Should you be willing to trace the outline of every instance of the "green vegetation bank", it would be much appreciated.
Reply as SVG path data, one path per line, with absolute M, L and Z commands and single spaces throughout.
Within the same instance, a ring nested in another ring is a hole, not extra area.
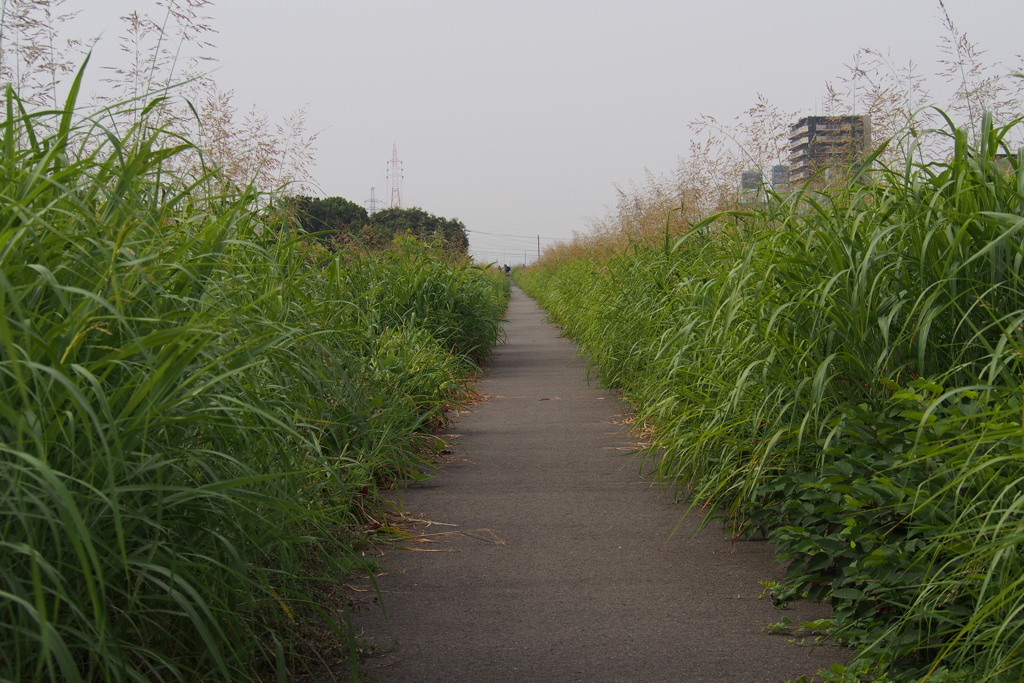
M 1006 144 L 1018 124 L 999 128 L 987 118 L 976 144 L 955 126 L 926 134 L 943 137 L 953 151 L 947 161 L 868 164 L 843 187 L 817 192 L 809 188 L 717 216 L 684 231 L 610 250 L 589 246 L 561 251 L 518 275 L 519 281 L 582 346 L 607 383 L 620 387 L 655 433 L 652 451 L 664 451 L 657 470 L 697 509 L 718 511 L 742 532 L 766 532 L 788 568 L 785 584 L 773 586 L 774 601 L 803 596 L 831 601 L 835 617 L 814 627 L 856 647 L 858 661 L 825 673 L 832 680 L 1016 681 L 1024 667 L 1024 155 Z M 909 131 L 900 148 L 915 149 L 918 131 Z
M 352 646 L 340 580 L 347 572 L 373 569 L 359 549 L 386 507 L 380 491 L 400 479 L 423 476 L 441 444 L 431 433 L 465 392 L 462 381 L 497 341 L 508 292 L 506 279 L 407 237 L 386 251 L 328 250 L 308 242 L 257 194 L 226 190 L 223 176 L 188 161 L 202 158 L 187 140 L 160 127 L 158 102 L 141 111 L 76 114 L 77 81 L 63 110 L 29 112 L 10 88 L 0 129 L 0 680 L 139 681 L 253 680 L 337 674 Z

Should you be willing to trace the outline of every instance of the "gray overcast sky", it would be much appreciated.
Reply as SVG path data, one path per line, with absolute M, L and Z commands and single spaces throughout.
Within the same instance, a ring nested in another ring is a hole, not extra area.
M 615 201 L 615 185 L 642 179 L 646 171 L 670 173 L 689 146 L 688 122 L 703 112 L 727 120 L 754 104 L 759 93 L 781 109 L 813 114 L 824 93 L 824 82 L 840 77 L 859 47 L 890 50 L 897 65 L 913 59 L 925 74 L 937 72 L 942 28 L 937 0 L 774 0 L 518 0 L 509 3 L 486 0 L 217 0 L 207 10 L 213 22 L 218 87 L 235 92 L 235 104 L 242 113 L 254 105 L 277 119 L 306 106 L 308 126 L 319 133 L 315 180 L 323 194 L 363 203 L 374 186 L 378 199 L 388 200 L 386 171 L 394 143 L 404 166 L 403 204 L 462 220 L 470 231 L 472 252 L 488 260 L 516 262 L 535 252 L 538 234 L 544 243 L 587 229 L 591 218 L 603 216 Z M 945 0 L 957 28 L 986 50 L 992 63 L 1017 64 L 1024 5 L 1020 0 Z M 64 9 L 84 6 L 80 24 L 105 34 L 93 58 L 100 66 L 117 60 L 118 17 L 134 8 L 157 16 L 155 1 L 70 0 Z

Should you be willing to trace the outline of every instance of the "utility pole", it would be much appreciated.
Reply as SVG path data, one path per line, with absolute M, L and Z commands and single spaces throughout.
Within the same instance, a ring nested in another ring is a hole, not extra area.
M 537 239 L 537 259 L 539 262 L 540 258 L 540 237 L 538 234 Z

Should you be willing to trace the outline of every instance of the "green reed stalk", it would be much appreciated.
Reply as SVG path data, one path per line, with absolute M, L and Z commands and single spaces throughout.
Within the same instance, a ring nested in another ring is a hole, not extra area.
M 496 342 L 506 291 L 482 270 L 423 256 L 403 266 L 429 272 L 407 273 L 390 257 L 371 257 L 354 264 L 339 255 L 327 268 L 312 262 L 307 245 L 267 218 L 250 192 L 224 193 L 215 168 L 189 173 L 176 161 L 189 143 L 143 119 L 124 137 L 103 125 L 111 111 L 79 118 L 73 94 L 62 112 L 28 112 L 8 88 L 6 118 L 0 126 L 0 657 L 0 678 L 7 680 L 229 680 L 262 678 L 274 670 L 296 676 L 340 675 L 320 663 L 351 655 L 343 601 L 329 597 L 345 572 L 370 568 L 354 547 L 383 504 L 377 488 L 427 470 L 438 442 L 424 430 L 445 420 L 444 406 L 458 400 L 465 371 Z M 410 282 L 406 302 L 389 301 L 356 288 L 350 272 L 379 262 Z M 333 650 L 311 656 L 306 639 Z
M 663 245 L 638 244 L 613 256 L 538 266 L 521 274 L 521 282 L 581 344 L 605 380 L 619 385 L 654 431 L 659 475 L 687 495 L 691 506 L 719 510 L 739 526 L 770 530 L 796 593 L 833 600 L 834 631 L 897 676 L 965 676 L 971 680 L 998 680 L 1024 665 L 1018 639 L 1024 602 L 1015 558 L 1021 553 L 1018 518 L 1021 453 L 1022 322 L 1024 318 L 1024 163 L 1007 142 L 1018 123 L 997 127 L 987 115 L 976 142 L 954 126 L 925 134 L 949 138 L 953 152 L 949 160 L 889 167 L 867 163 L 844 187 L 772 197 L 768 206 L 724 214 Z

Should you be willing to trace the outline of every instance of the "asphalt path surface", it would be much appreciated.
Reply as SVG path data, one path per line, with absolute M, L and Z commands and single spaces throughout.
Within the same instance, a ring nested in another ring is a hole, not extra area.
M 367 655 L 362 663 L 366 681 L 786 681 L 846 658 L 843 650 L 813 646 L 812 639 L 767 633 L 764 626 L 788 616 L 794 623 L 827 615 L 823 606 L 800 605 L 783 613 L 762 597 L 761 581 L 782 575 L 765 542 L 732 540 L 717 521 L 700 530 L 697 514 L 680 521 L 685 510 L 664 490 L 653 486 L 636 451 L 638 438 L 628 428 L 629 407 L 596 383 L 576 349 L 530 298 L 514 287 L 505 327 L 507 341 L 497 349 L 477 387 L 485 399 L 454 419 L 450 460 L 433 479 L 411 485 L 401 496 L 411 538 L 386 552 L 378 585 L 386 615 L 370 592 L 354 621 Z

